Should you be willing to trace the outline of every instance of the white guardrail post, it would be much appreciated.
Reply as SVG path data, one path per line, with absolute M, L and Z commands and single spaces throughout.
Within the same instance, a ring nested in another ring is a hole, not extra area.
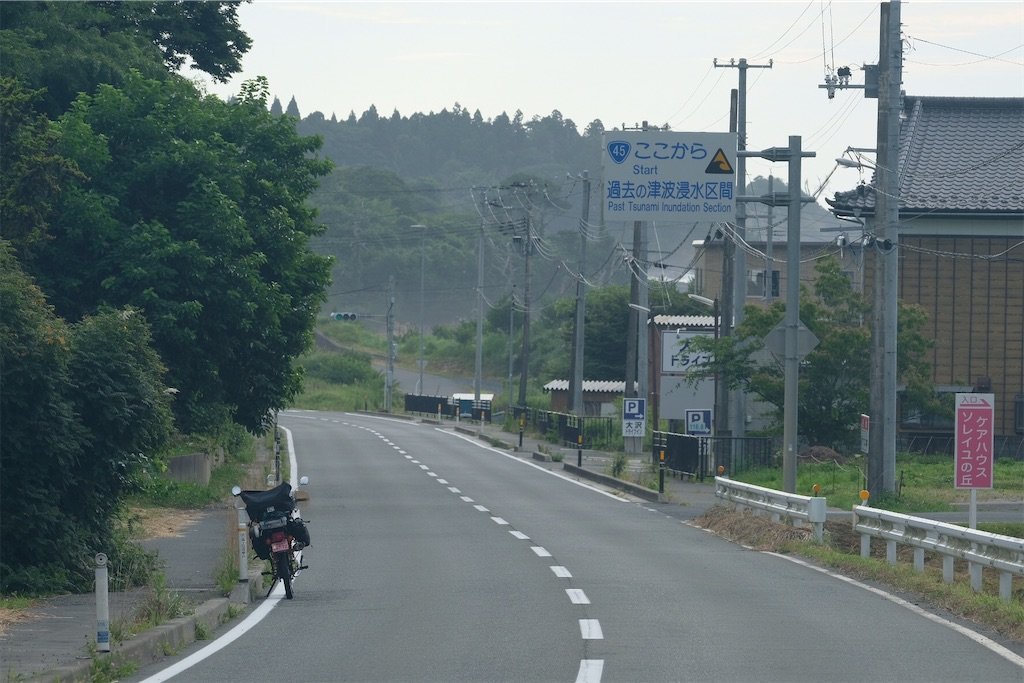
M 715 477 L 716 496 L 733 503 L 734 507 L 744 507 L 759 512 L 768 512 L 774 521 L 786 520 L 798 523 L 805 522 L 811 525 L 816 542 L 822 542 L 827 509 L 826 498 L 791 494 L 772 489 L 734 481 L 724 477 Z
M 853 506 L 853 529 L 861 535 L 861 557 L 869 557 L 871 538 L 885 539 L 887 562 L 896 564 L 896 548 L 898 544 L 914 547 L 913 562 L 915 571 L 924 571 L 925 550 L 942 556 L 944 582 L 951 583 L 954 579 L 954 562 L 957 558 L 968 562 L 971 588 L 977 593 L 983 589 L 983 567 L 989 567 L 999 572 L 999 597 L 1011 601 L 1013 576 L 1024 576 L 1024 539 L 981 531 L 947 523 L 895 513 L 865 506 Z

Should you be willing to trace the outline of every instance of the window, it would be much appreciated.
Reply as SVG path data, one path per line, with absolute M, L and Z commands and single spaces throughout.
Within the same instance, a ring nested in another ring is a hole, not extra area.
M 766 270 L 749 270 L 747 278 L 747 296 L 752 297 L 763 297 L 766 295 L 765 286 L 765 278 Z M 780 280 L 780 271 L 776 270 L 771 270 L 771 287 L 770 296 L 773 298 L 779 298 Z

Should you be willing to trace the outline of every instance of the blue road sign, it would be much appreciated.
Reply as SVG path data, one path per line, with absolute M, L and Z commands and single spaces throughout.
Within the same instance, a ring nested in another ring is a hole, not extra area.
M 711 409 L 687 409 L 685 413 L 686 433 L 691 435 L 704 436 L 710 436 L 712 433 L 713 421 L 713 413 Z
M 646 399 L 638 398 L 625 398 L 623 404 L 623 420 L 645 420 L 646 416 Z

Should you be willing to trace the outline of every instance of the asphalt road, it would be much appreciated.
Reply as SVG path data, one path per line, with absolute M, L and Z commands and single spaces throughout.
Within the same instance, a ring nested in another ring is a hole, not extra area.
M 1021 664 L 964 633 L 848 582 L 777 556 L 745 549 L 666 516 L 656 504 L 626 501 L 430 426 L 387 418 L 289 411 L 280 415 L 280 424 L 292 430 L 301 472 L 311 477 L 310 498 L 302 513 L 310 522 L 313 544 L 306 556 L 311 568 L 296 580 L 294 601 L 279 601 L 266 617 L 221 650 L 175 677 L 174 681 L 805 681 L 1022 681 Z

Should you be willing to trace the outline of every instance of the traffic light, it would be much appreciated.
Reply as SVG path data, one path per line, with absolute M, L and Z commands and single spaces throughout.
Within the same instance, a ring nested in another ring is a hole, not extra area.
M 338 320 L 349 321 L 357 319 L 357 314 L 350 312 L 331 312 L 331 318 Z

